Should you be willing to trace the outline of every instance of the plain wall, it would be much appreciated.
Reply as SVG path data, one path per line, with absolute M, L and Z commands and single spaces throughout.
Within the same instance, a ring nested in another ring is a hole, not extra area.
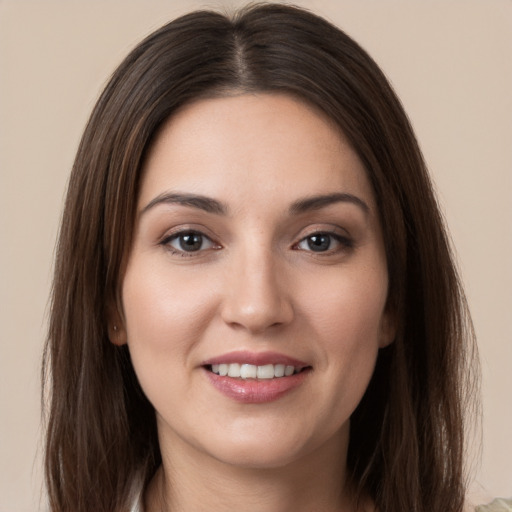
M 388 75 L 412 120 L 439 193 L 439 197 L 452 234 L 477 333 L 483 372 L 483 456 L 475 472 L 477 498 L 512 495 L 512 54 L 512 3 L 508 0 L 453 0 L 420 2 L 413 0 L 298 0 L 294 3 L 307 6 L 333 21 L 364 46 Z M 24 512 L 42 510 L 41 440 L 39 367 L 46 327 L 46 311 L 54 247 L 66 183 L 82 129 L 103 84 L 124 55 L 145 35 L 175 16 L 194 8 L 241 5 L 235 1 L 54 1 L 0 0 L 0 459 L 0 512 Z M 472 457 L 479 453 L 476 443 L 472 448 Z

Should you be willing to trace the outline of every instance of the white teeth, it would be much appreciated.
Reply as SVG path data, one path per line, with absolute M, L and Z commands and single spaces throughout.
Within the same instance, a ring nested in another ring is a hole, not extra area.
M 281 364 L 278 364 L 274 366 L 274 373 L 275 377 L 283 377 L 285 374 L 285 365 Z
M 240 377 L 240 368 L 241 368 L 240 364 L 236 363 L 234 363 L 229 365 L 228 366 L 228 376 L 231 377 Z
M 257 376 L 257 367 L 253 365 L 247 364 L 242 364 L 240 370 L 240 377 L 243 379 L 252 378 L 256 378 Z
M 285 369 L 285 376 L 289 376 L 293 374 L 294 372 L 294 367 L 292 366 L 286 366 Z
M 266 365 L 257 367 L 257 378 L 260 379 L 270 379 L 274 378 L 274 365 L 270 364 Z
M 276 364 L 277 365 L 270 364 L 259 366 L 248 364 L 231 363 L 233 364 L 215 364 L 210 367 L 212 372 L 221 376 L 228 376 L 232 378 L 253 379 L 265 379 L 280 378 L 286 376 L 290 376 L 302 369 L 290 365 Z

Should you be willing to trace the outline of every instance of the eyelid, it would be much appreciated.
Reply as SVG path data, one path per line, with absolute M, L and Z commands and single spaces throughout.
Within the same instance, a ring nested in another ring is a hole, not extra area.
M 355 246 L 355 239 L 349 234 L 347 230 L 337 225 L 320 225 L 310 226 L 297 235 L 291 249 L 305 252 L 312 253 L 316 256 L 327 256 L 350 250 Z M 186 257 L 198 257 L 212 250 L 222 249 L 222 245 L 216 241 L 216 236 L 210 234 L 210 230 L 205 227 L 192 224 L 183 224 L 166 231 L 164 235 L 159 238 L 158 245 L 162 246 L 174 254 Z M 209 247 L 199 249 L 195 251 L 188 251 L 172 246 L 170 242 L 179 238 L 179 236 L 186 234 L 197 234 L 209 242 Z M 337 245 L 335 249 L 330 248 L 325 251 L 316 251 L 300 248 L 299 245 L 307 240 L 307 238 L 315 235 L 325 235 L 331 237 Z
M 216 250 L 221 248 L 221 245 L 216 241 L 212 235 L 206 233 L 205 231 L 210 231 L 200 227 L 195 227 L 191 225 L 181 225 L 166 232 L 160 239 L 158 244 L 164 247 L 173 254 L 188 257 L 199 256 L 210 250 Z M 180 235 L 184 235 L 186 234 L 195 234 L 199 235 L 210 242 L 210 247 L 198 249 L 197 251 L 186 251 L 178 248 L 171 245 L 171 242 L 178 239 Z
M 329 236 L 337 242 L 343 245 L 348 246 L 352 248 L 353 242 L 350 238 L 336 234 L 337 233 L 322 231 L 318 231 L 305 236 L 294 245 L 297 246 L 304 242 L 309 238 L 316 235 L 320 235 Z
M 354 240 L 354 238 L 348 230 L 344 228 L 337 224 L 323 223 L 314 223 L 300 230 L 294 238 L 299 241 L 316 234 L 326 234 L 331 235 L 338 238 L 340 237 L 344 239 L 350 240 Z
M 292 249 L 299 250 L 321 257 L 336 254 L 353 249 L 355 245 L 355 240 L 346 230 L 339 227 L 331 225 L 327 227 L 325 226 L 318 226 L 310 227 L 304 232 L 299 235 L 300 236 L 299 240 L 292 245 Z M 316 251 L 300 248 L 299 245 L 305 242 L 310 237 L 315 235 L 325 235 L 331 237 L 339 246 L 333 249 L 331 248 L 325 251 Z
M 192 223 L 181 223 L 170 228 L 167 228 L 159 238 L 159 243 L 174 236 L 185 233 L 197 233 L 210 239 L 213 240 L 217 237 L 205 226 L 200 224 Z

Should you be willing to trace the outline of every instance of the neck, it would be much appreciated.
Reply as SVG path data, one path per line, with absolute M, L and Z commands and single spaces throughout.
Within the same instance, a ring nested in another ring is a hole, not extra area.
M 145 512 L 210 512 L 213 506 L 217 512 L 231 512 L 238 509 L 247 512 L 304 512 L 314 510 L 326 512 L 355 512 L 346 480 L 346 451 L 348 443 L 348 433 L 347 429 L 318 448 L 279 467 L 254 468 L 228 464 L 192 448 L 174 450 L 166 443 L 162 444 L 163 463 L 147 489 L 145 497 Z

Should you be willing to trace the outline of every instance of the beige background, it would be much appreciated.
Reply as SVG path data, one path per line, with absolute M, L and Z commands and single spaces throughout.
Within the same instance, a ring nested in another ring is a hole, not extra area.
M 367 48 L 389 76 L 410 115 L 436 183 L 456 247 L 478 335 L 483 367 L 483 454 L 474 487 L 480 495 L 512 496 L 512 87 L 512 4 L 511 0 L 379 1 L 299 0 L 295 3 L 307 6 L 331 19 Z M 50 282 L 52 257 L 66 181 L 84 123 L 102 85 L 117 63 L 141 37 L 176 15 L 199 6 L 238 5 L 236 1 L 65 1 L 0 1 L 0 358 L 0 512 L 25 512 L 45 509 L 41 503 L 39 365 L 45 330 L 45 312 Z

